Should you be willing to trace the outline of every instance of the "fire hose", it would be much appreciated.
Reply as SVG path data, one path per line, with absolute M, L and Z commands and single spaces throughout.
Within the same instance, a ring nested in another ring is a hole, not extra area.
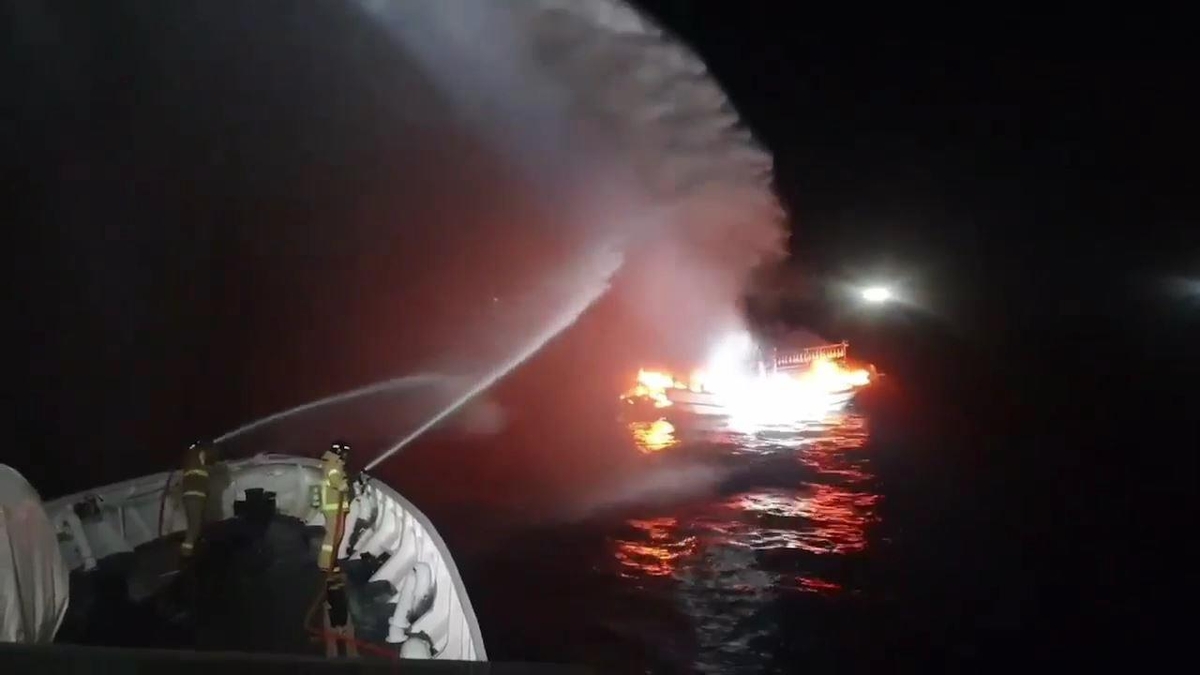
M 345 495 L 343 494 L 339 502 L 335 530 L 333 560 L 330 569 L 326 571 L 323 583 L 305 615 L 304 626 L 307 633 L 316 640 L 323 641 L 332 640 L 352 643 L 362 651 L 392 659 L 399 658 L 393 649 L 333 632 L 313 625 L 313 621 L 317 608 L 327 599 L 327 588 L 336 573 L 336 557 L 344 533 L 345 515 Z M 161 537 L 163 533 L 165 506 L 175 470 L 173 469 L 168 474 L 161 496 L 158 520 L 158 536 Z
M 331 564 L 324 577 L 324 582 L 318 591 L 305 616 L 304 625 L 305 630 L 314 640 L 323 641 L 334 640 L 353 644 L 362 651 L 391 659 L 397 659 L 398 655 L 393 649 L 346 636 L 312 624 L 318 607 L 327 599 L 327 590 L 335 574 L 343 573 L 337 569 L 337 555 L 344 532 L 345 515 L 345 494 L 339 499 Z M 347 621 L 351 620 L 347 615 Z

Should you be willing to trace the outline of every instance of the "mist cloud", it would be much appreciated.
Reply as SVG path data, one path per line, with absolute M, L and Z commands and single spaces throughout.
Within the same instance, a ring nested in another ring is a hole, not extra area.
M 636 275 L 645 275 L 635 308 L 651 319 L 669 310 L 682 321 L 681 332 L 731 321 L 747 272 L 759 261 L 782 254 L 782 214 L 771 188 L 771 158 L 743 126 L 724 93 L 695 54 L 624 3 L 605 0 L 496 3 L 483 0 L 392 3 L 363 1 L 362 6 L 390 32 L 398 49 L 408 54 L 454 109 L 455 115 L 517 168 L 540 203 L 552 214 L 543 225 L 581 248 L 603 241 L 621 241 Z
M 247 3 L 235 0 L 163 4 L 118 0 L 17 10 L 26 3 L 2 2 L 11 23 L 13 63 L 27 64 L 26 75 L 9 82 L 18 132 L 12 138 L 12 265 L 22 287 L 9 308 L 20 344 L 17 378 L 26 393 L 14 414 L 21 431 L 51 447 L 90 448 L 81 476 L 132 449 L 161 454 L 164 467 L 187 442 L 294 405 L 387 378 L 432 370 L 467 381 L 520 353 L 551 324 L 614 284 L 622 305 L 651 324 L 668 311 L 679 321 L 663 338 L 683 341 L 736 315 L 736 296 L 751 265 L 781 251 L 781 214 L 770 187 L 771 157 L 756 145 L 699 58 L 621 2 L 578 0 Z M 624 263 L 613 281 L 614 256 Z

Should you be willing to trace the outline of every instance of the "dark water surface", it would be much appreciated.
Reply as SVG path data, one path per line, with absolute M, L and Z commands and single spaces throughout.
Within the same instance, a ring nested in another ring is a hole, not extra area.
M 974 662 L 982 642 L 1001 638 L 1021 621 L 1018 551 L 991 552 L 982 566 L 977 527 L 989 527 L 970 504 L 973 478 L 943 459 L 948 449 L 915 430 L 925 422 L 890 382 L 823 419 L 768 428 L 734 430 L 720 420 L 672 414 L 665 419 L 621 420 L 594 410 L 593 436 L 584 446 L 556 446 L 553 421 L 518 416 L 501 446 L 450 444 L 410 459 L 410 477 L 385 475 L 427 511 L 453 549 L 481 623 L 491 659 L 593 664 L 606 669 L 641 672 L 795 672 L 799 664 L 837 669 L 878 667 L 916 656 L 950 664 Z M 428 470 L 444 475 L 445 492 L 416 479 Z
M 619 672 L 888 672 L 920 666 L 947 670 L 1112 664 L 1147 665 L 1189 645 L 1190 622 L 1173 619 L 1193 605 L 1190 507 L 1195 502 L 1195 366 L 1183 360 L 1192 335 L 1164 328 L 1143 334 L 1089 330 L 1057 340 L 1014 340 L 1015 347 L 955 355 L 940 344 L 923 352 L 906 343 L 906 367 L 866 389 L 853 406 L 821 420 L 767 429 L 747 429 L 673 416 L 668 421 L 620 419 L 617 397 L 620 367 L 582 369 L 600 351 L 564 343 L 503 382 L 479 402 L 503 424 L 442 426 L 381 467 L 377 474 L 425 511 L 449 545 L 469 591 L 491 660 L 581 663 Z M 314 453 L 324 448 L 332 428 L 306 421 L 295 432 Z M 354 435 L 356 462 L 369 460 L 371 444 Z M 378 423 L 386 407 L 360 412 Z M 361 429 L 353 417 L 333 427 Z

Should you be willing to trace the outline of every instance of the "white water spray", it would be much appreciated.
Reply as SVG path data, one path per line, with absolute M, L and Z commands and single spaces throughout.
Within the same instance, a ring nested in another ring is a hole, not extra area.
M 660 239 L 687 241 L 689 248 L 716 248 L 725 267 L 745 271 L 764 256 L 783 253 L 779 205 L 770 187 L 772 159 L 740 124 L 738 115 L 698 57 L 622 0 L 531 0 L 516 2 L 485 0 L 357 0 L 364 13 L 384 29 L 411 64 L 420 69 L 454 111 L 454 118 L 470 129 L 527 177 L 528 183 L 564 207 L 553 215 L 560 232 L 577 231 L 649 241 Z M 647 208 L 658 211 L 654 218 L 642 217 Z
M 482 378 L 464 394 L 442 410 L 434 415 L 366 465 L 365 470 L 371 470 L 429 430 L 532 357 L 559 334 L 569 327 L 595 302 L 609 289 L 609 282 L 623 262 L 623 255 L 612 247 L 601 252 L 591 272 L 604 281 L 587 289 L 555 320 L 512 358 Z
M 149 135 L 127 157 L 129 167 L 170 165 L 171 171 L 152 172 L 153 188 L 105 200 L 88 214 L 123 222 L 123 240 L 135 241 L 153 265 L 127 265 L 119 279 L 103 273 L 120 250 L 96 227 L 68 228 L 53 262 L 49 297 L 81 297 L 95 323 L 47 345 L 47 359 L 93 342 L 114 349 L 126 331 L 147 329 L 167 341 L 245 325 L 225 305 L 227 289 L 246 289 L 246 311 L 293 337 L 280 357 L 296 363 L 329 342 L 324 332 L 304 330 L 307 317 L 337 315 L 362 332 L 336 339 L 357 368 L 376 349 L 392 349 L 396 358 L 378 358 L 379 368 L 462 373 L 421 415 L 474 385 L 481 391 L 558 332 L 608 283 L 602 274 L 557 285 L 555 273 L 585 264 L 595 242 L 623 241 L 627 269 L 643 264 L 655 271 L 625 302 L 656 326 L 669 313 L 675 334 L 690 334 L 711 325 L 708 309 L 736 309 L 726 301 L 751 265 L 781 248 L 778 207 L 770 188 L 771 157 L 740 126 L 736 112 L 698 57 L 621 0 L 354 0 L 346 3 L 287 2 L 283 21 L 275 3 L 149 3 L 108 17 L 129 30 L 69 24 L 57 13 L 20 22 L 18 52 L 62 75 L 21 84 L 20 120 L 70 120 L 70 110 L 109 106 L 97 84 L 123 73 L 124 58 L 93 69 L 87 58 L 93 47 L 125 54 L 128 34 L 150 38 L 147 25 L 189 37 L 185 40 L 151 40 L 156 60 L 197 65 L 185 83 L 141 72 L 134 85 L 159 105 L 122 107 L 117 132 Z M 180 173 L 230 209 L 229 218 L 200 218 L 178 238 L 159 236 L 160 218 L 125 218 L 144 210 L 144 194 L 173 189 Z M 261 428 L 428 380 L 393 379 L 281 411 L 227 432 L 217 440 L 234 444 Z M 86 433 L 123 439 L 141 422 L 117 396 L 100 402 L 81 387 L 77 405 L 98 424 Z M 176 323 L 159 321 L 160 306 L 192 302 L 189 284 L 162 283 L 162 270 L 186 269 L 202 283 L 224 278 Z M 519 316 L 508 311 L 510 299 L 532 289 L 547 298 Z M 322 186 L 296 222 L 293 201 L 273 197 L 312 189 Z M 261 133 L 242 133 L 261 115 L 287 121 Z M 49 302 L 31 326 L 54 325 L 58 303 Z M 56 35 L 54 54 L 43 54 L 41 33 Z M 92 148 L 81 161 L 104 163 L 104 148 Z M 252 392 L 262 373 L 251 369 L 241 386 Z M 347 364 L 332 353 L 323 371 L 343 370 Z M 211 152 L 239 157 L 233 172 Z M 254 237 L 242 237 L 243 222 L 261 223 Z M 249 360 L 238 344 L 220 357 Z M 120 392 L 140 395 L 142 383 L 129 381 Z M 185 115 L 158 125 L 164 109 Z M 149 372 L 173 366 L 164 354 Z M 499 297 L 485 312 L 468 308 Z M 57 187 L 69 195 L 77 187 L 68 180 Z M 203 254 L 218 241 L 222 257 Z M 270 283 L 257 283 L 262 270 L 270 270 Z M 47 154 L 33 144 L 30 158 Z M 230 85 L 247 96 L 228 96 Z M 229 30 L 259 25 L 270 30 Z
M 698 58 L 620 0 L 534 0 L 499 4 L 488 0 L 432 0 L 396 3 L 379 0 L 359 0 L 358 4 L 389 36 L 456 112 L 455 118 L 513 165 L 549 206 L 557 240 L 621 242 L 610 250 L 613 266 L 587 265 L 588 259 L 564 260 L 558 266 L 576 278 L 569 283 L 544 274 L 539 281 L 537 318 L 522 319 L 500 364 L 481 371 L 475 385 L 367 465 L 371 470 L 520 365 L 568 326 L 607 289 L 610 276 L 624 260 L 627 242 L 641 251 L 668 240 L 683 262 L 672 274 L 684 298 L 704 288 L 703 296 L 734 311 L 733 293 L 712 293 L 713 286 L 738 287 L 739 275 L 764 256 L 781 251 L 780 211 L 770 187 L 771 159 L 738 124 L 737 114 Z M 575 294 L 554 293 L 562 287 Z
M 327 397 L 288 409 L 256 420 L 236 428 L 214 439 L 214 443 L 222 443 L 259 428 L 306 412 L 368 396 L 404 388 L 412 387 L 444 381 L 445 376 L 434 374 L 419 374 L 410 376 L 398 377 Z

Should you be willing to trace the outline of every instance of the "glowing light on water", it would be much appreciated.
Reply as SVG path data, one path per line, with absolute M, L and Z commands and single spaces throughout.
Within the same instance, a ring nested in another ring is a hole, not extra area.
M 623 568 L 621 576 L 629 578 L 671 576 L 679 563 L 694 553 L 698 543 L 696 537 L 680 536 L 677 532 L 678 520 L 672 516 L 652 519 L 627 521 L 631 529 L 629 538 L 616 541 L 615 556 Z
M 652 422 L 633 422 L 629 426 L 636 445 L 644 453 L 656 453 L 679 444 L 679 440 L 675 436 L 675 428 L 668 420 L 660 418 Z
M 819 555 L 848 555 L 868 548 L 868 528 L 878 520 L 877 508 L 881 497 L 872 488 L 868 457 L 862 453 L 869 435 L 865 418 L 859 415 L 839 415 L 828 419 L 829 424 L 813 429 L 821 432 L 817 438 L 796 448 L 798 462 L 811 470 L 817 479 L 795 489 L 768 489 L 751 491 L 732 498 L 726 505 L 733 510 L 781 521 L 803 522 L 804 528 L 771 530 L 764 539 L 772 547 L 796 549 Z

